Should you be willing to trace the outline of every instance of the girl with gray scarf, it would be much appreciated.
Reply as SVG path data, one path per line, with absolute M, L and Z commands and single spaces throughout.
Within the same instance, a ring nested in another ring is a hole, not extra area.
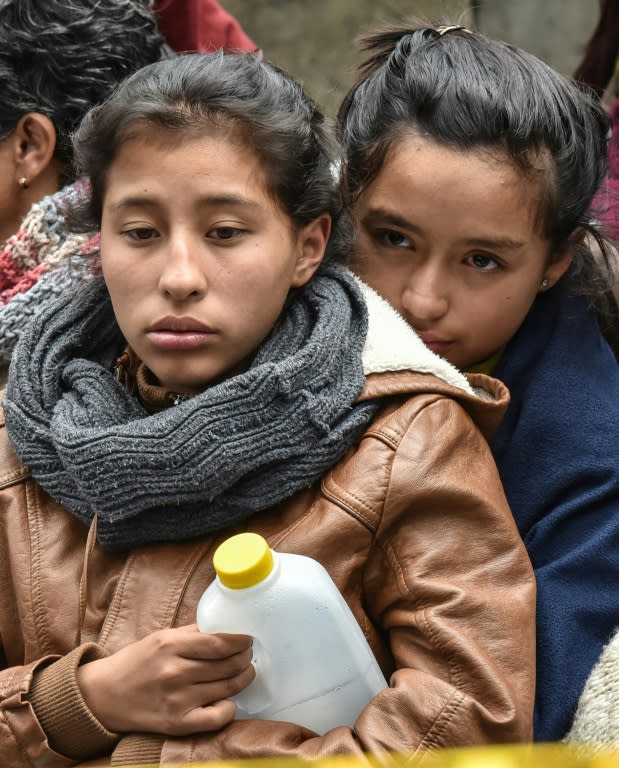
M 5 586 L 0 614 L 0 723 L 0 763 L 10 768 L 25 761 L 63 766 L 105 755 L 114 764 L 172 762 L 283 754 L 413 751 L 431 746 L 526 740 L 531 730 L 534 589 L 530 567 L 510 515 L 482 432 L 492 431 L 508 400 L 503 386 L 482 375 L 470 381 L 426 348 L 393 309 L 340 265 L 348 231 L 333 173 L 337 160 L 321 114 L 296 82 L 256 56 L 193 55 L 152 65 L 128 79 L 105 104 L 89 113 L 75 137 L 78 167 L 92 182 L 92 198 L 73 218 L 87 231 L 100 227 L 100 246 L 77 295 L 64 294 L 38 316 L 17 344 L 3 401 L 7 429 L 0 428 L 0 580 Z M 246 529 L 259 532 L 275 549 L 309 555 L 323 563 L 354 612 L 391 686 L 368 704 L 354 730 L 342 726 L 320 737 L 294 724 L 236 719 L 232 696 L 252 682 L 251 637 L 201 634 L 193 623 L 198 598 L 213 577 L 211 554 L 223 536 Z

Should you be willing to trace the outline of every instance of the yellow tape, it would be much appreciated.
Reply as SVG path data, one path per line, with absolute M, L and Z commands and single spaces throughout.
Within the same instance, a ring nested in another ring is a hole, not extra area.
M 539 744 L 535 745 L 502 746 L 429 751 L 413 756 L 409 754 L 362 755 L 325 758 L 313 760 L 290 758 L 272 758 L 201 763 L 166 764 L 167 768 L 403 768 L 492 768 L 619 768 L 619 751 L 590 745 L 570 746 L 559 744 Z M 158 768 L 158 764 L 138 767 L 143 768 Z
M 619 768 L 619 752 L 589 745 L 570 746 L 557 744 L 544 744 L 445 750 L 429 753 L 423 764 L 423 768 Z

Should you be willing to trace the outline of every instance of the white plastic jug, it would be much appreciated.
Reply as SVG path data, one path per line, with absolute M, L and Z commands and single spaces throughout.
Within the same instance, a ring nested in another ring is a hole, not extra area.
M 361 711 L 372 697 L 387 687 L 386 681 L 356 619 L 326 570 L 320 563 L 309 557 L 272 551 L 263 537 L 253 533 L 242 533 L 227 539 L 216 550 L 213 561 L 217 576 L 201 597 L 197 610 L 197 623 L 200 631 L 248 634 L 253 637 L 255 680 L 236 698 L 238 718 L 257 718 L 292 722 L 322 734 L 337 726 L 353 726 Z

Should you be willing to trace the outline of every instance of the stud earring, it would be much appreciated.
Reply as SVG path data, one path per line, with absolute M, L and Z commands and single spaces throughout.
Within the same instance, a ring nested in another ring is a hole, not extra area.
M 29 186 L 28 182 L 26 177 L 21 177 L 18 181 L 18 183 L 21 189 L 27 189 Z
M 541 282 L 541 288 L 544 289 L 548 288 L 550 282 L 548 278 L 544 277 Z

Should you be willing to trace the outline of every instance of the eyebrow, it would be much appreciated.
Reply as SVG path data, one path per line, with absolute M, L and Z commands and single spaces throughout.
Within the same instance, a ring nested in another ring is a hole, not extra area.
M 378 219 L 381 223 L 409 230 L 415 232 L 421 233 L 421 230 L 413 224 L 404 218 L 383 207 L 369 208 L 367 212 L 363 217 L 363 221 L 369 221 L 370 223 Z
M 463 241 L 469 246 L 492 250 L 519 250 L 526 246 L 525 242 L 519 241 L 506 237 L 498 237 L 489 239 L 479 238 L 474 238 Z
M 220 195 L 206 195 L 198 198 L 197 203 L 199 207 L 226 206 L 252 208 L 259 209 L 261 206 L 256 202 L 240 195 L 226 194 Z M 148 207 L 159 207 L 160 201 L 155 197 L 135 195 L 122 198 L 111 205 L 113 211 L 120 210 L 127 208 Z
M 377 207 L 375 208 L 370 208 L 363 217 L 363 221 L 371 223 L 378 222 L 384 225 L 388 225 L 407 230 L 417 234 L 422 235 L 423 233 L 421 229 L 410 221 L 384 207 Z M 487 238 L 479 237 L 474 237 L 463 241 L 467 246 L 477 247 L 492 250 L 519 250 L 526 246 L 526 242 L 521 241 L 506 237 Z

